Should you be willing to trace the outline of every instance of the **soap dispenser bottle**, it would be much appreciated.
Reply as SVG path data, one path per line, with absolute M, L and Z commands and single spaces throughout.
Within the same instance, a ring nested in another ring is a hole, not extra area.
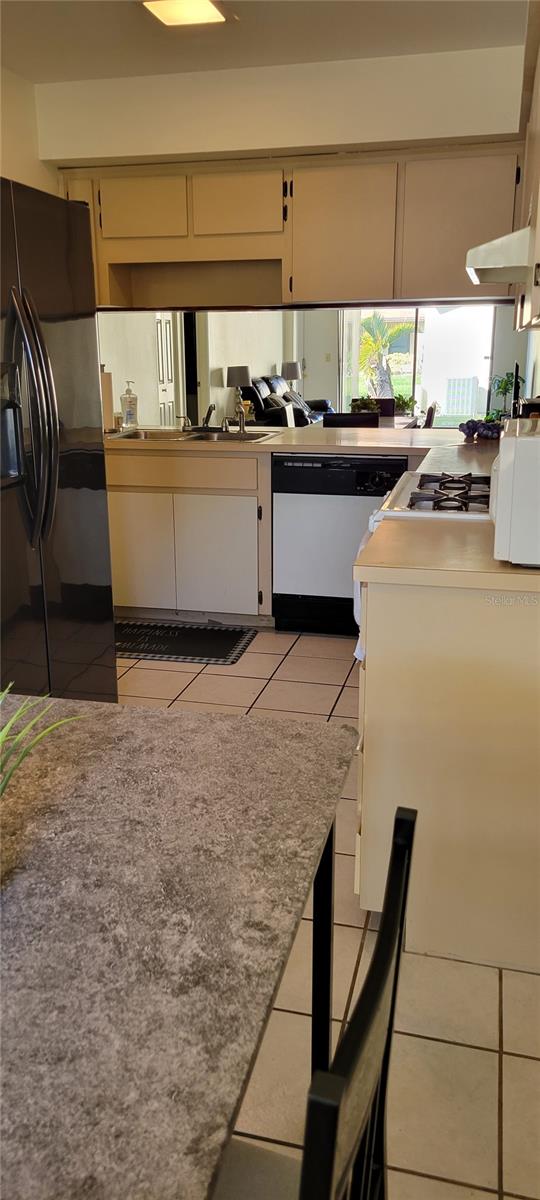
M 131 380 L 127 380 L 127 386 L 125 392 L 121 394 L 120 400 L 122 413 L 122 421 L 123 427 L 127 427 L 136 426 L 138 422 L 137 415 L 138 398 L 130 386 L 135 381 Z

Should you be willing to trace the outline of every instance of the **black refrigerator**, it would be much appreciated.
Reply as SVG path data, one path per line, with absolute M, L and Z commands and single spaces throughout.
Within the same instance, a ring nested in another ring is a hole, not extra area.
M 1 687 L 11 682 L 14 692 L 116 702 L 117 694 L 109 539 L 98 354 L 89 213 L 87 206 L 1 179 L 1 625 Z

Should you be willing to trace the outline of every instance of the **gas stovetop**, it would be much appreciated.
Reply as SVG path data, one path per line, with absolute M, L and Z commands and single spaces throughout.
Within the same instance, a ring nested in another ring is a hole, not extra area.
M 489 506 L 490 476 L 474 476 L 470 473 L 458 475 L 442 473 L 440 474 L 420 474 L 416 488 L 410 494 L 407 507 L 411 510 L 454 513 L 473 513 L 488 512 Z

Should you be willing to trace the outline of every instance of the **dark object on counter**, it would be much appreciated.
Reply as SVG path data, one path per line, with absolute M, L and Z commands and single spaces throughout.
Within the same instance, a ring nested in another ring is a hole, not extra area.
M 323 417 L 323 427 L 344 428 L 379 427 L 379 412 L 357 412 L 351 413 L 326 413 Z
M 116 650 L 118 656 L 148 660 L 163 660 L 188 661 L 232 665 L 237 662 L 255 636 L 257 630 L 235 627 L 188 624 L 170 624 L 154 622 L 121 622 L 116 622 Z
M 117 702 L 112 595 L 101 400 L 89 212 L 87 204 L 67 200 L 3 178 L 1 182 L 1 315 L 3 319 L 2 388 L 2 688 L 11 682 L 18 693 Z
M 433 426 L 435 413 L 435 405 L 430 405 L 427 410 L 424 422 L 422 428 L 430 428 Z
M 534 399 L 524 400 L 520 400 L 518 415 L 519 418 L 535 418 L 540 419 L 540 396 Z

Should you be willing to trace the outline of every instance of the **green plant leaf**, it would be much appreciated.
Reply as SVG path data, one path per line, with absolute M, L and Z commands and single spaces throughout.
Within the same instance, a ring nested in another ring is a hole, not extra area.
M 4 793 L 13 775 L 24 760 L 41 740 L 58 728 L 69 723 L 82 719 L 82 717 L 74 716 L 61 719 L 40 732 L 31 740 L 29 744 L 23 747 L 19 755 L 8 771 L 0 780 L 0 797 Z
M 52 701 L 43 707 L 23 728 L 14 735 L 8 738 L 9 745 L 5 750 L 0 745 L 0 770 L 3 774 L 7 762 L 12 755 L 16 752 L 18 746 L 28 734 L 38 721 L 40 721 L 52 707 Z M 33 705 L 26 708 L 26 712 L 28 712 Z

